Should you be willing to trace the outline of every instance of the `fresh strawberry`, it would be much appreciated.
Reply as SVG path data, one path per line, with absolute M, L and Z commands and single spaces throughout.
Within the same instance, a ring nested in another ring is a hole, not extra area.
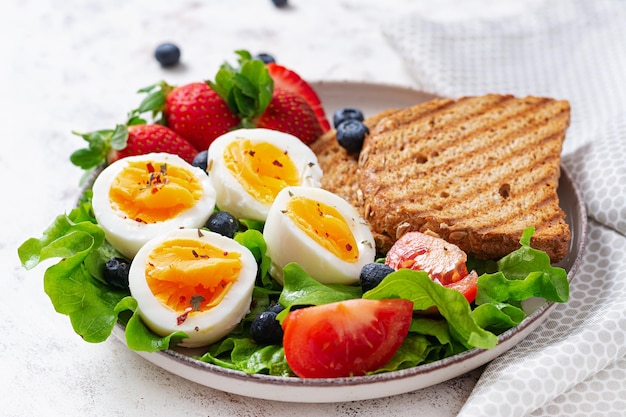
M 274 88 L 294 93 L 302 97 L 307 102 L 314 112 L 317 118 L 322 131 L 325 132 L 330 129 L 330 125 L 319 97 L 313 88 L 295 72 L 281 65 L 272 62 L 267 64 L 268 71 L 274 82 Z
M 126 147 L 120 150 L 113 149 L 108 153 L 107 158 L 109 163 L 128 156 L 141 155 L 154 152 L 163 152 L 178 155 L 187 162 L 191 163 L 198 152 L 193 145 L 171 129 L 160 124 L 140 125 L 133 125 L 128 127 L 128 135 Z
M 295 93 L 277 88 L 275 88 L 272 99 L 265 111 L 258 117 L 252 120 L 257 127 L 276 130 L 292 134 L 308 145 L 314 142 L 323 132 L 314 111 L 304 99 L 303 97 Z
M 214 139 L 238 126 L 240 122 L 239 118 L 231 112 L 226 102 L 205 82 L 195 82 L 174 88 L 166 97 L 164 112 L 165 119 L 167 126 L 189 141 L 197 150 L 206 150 Z
M 171 129 L 159 124 L 139 124 L 130 126 L 119 124 L 115 129 L 107 130 L 102 130 L 86 133 L 73 132 L 88 142 L 88 147 L 75 151 L 70 157 L 72 163 L 86 170 L 91 170 L 104 164 L 110 163 L 127 156 L 145 154 L 153 152 L 163 152 L 175 154 L 179 156 L 190 163 L 198 152 L 191 144 Z

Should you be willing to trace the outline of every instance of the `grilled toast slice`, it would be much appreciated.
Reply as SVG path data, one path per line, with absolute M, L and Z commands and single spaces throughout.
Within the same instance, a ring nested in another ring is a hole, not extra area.
M 386 252 L 397 239 L 408 231 L 419 231 L 433 234 L 459 246 L 470 255 L 483 259 L 497 259 L 517 249 L 522 231 L 531 225 L 536 228 L 531 245 L 546 252 L 555 263 L 568 253 L 570 230 L 560 207 L 557 193 L 562 145 L 570 118 L 569 102 L 539 97 L 516 98 L 510 95 L 491 94 L 479 97 L 464 97 L 457 100 L 438 99 L 389 114 L 378 122 L 365 142 L 358 161 L 357 178 L 359 193 L 362 197 L 361 213 L 370 224 L 381 252 Z

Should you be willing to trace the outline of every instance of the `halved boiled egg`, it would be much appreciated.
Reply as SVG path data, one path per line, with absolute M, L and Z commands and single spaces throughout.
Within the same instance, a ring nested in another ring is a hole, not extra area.
M 229 212 L 238 218 L 264 221 L 271 205 L 279 191 L 288 186 L 300 186 L 319 187 L 322 174 L 316 156 L 310 148 L 293 135 L 273 130 L 259 128 L 257 129 L 241 129 L 229 132 L 217 138 L 208 148 L 208 165 L 207 169 L 216 189 L 217 205 L 220 209 Z
M 282 283 L 282 268 L 290 262 L 296 262 L 313 278 L 322 283 L 352 284 L 358 282 L 361 268 L 366 264 L 374 261 L 376 253 L 373 236 L 368 225 L 352 205 L 337 195 L 321 188 L 301 187 L 287 187 L 279 192 L 268 214 L 263 233 L 267 246 L 267 253 L 272 261 L 270 273 Z
M 186 332 L 189 337 L 183 340 L 181 346 L 196 347 L 213 343 L 232 331 L 249 311 L 257 272 L 257 264 L 252 253 L 236 241 L 213 232 L 197 229 L 179 229 L 154 238 L 143 246 L 132 261 L 129 273 L 129 284 L 131 295 L 138 301 L 138 311 L 145 324 L 158 335 L 165 336 L 179 330 Z
M 211 182 L 206 173 L 175 155 L 164 153 L 152 153 L 143 155 L 123 158 L 111 164 L 102 171 L 94 182 L 92 204 L 96 220 L 103 229 L 107 240 L 121 253 L 130 258 L 134 257 L 139 248 L 150 239 L 163 233 L 183 227 L 198 228 L 204 225 L 215 208 L 215 191 Z

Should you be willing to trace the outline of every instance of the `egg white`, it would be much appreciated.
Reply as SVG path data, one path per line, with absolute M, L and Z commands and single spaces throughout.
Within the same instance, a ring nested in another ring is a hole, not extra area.
M 321 183 L 322 171 L 318 163 L 317 157 L 310 148 L 293 135 L 269 129 L 257 128 L 255 129 L 241 129 L 229 132 L 219 137 L 212 142 L 208 150 L 208 165 L 207 169 L 216 189 L 217 205 L 221 210 L 227 211 L 239 218 L 264 221 L 271 205 L 259 201 L 250 195 L 226 167 L 224 159 L 224 153 L 227 146 L 233 141 L 243 138 L 247 139 L 254 143 L 270 143 L 286 152 L 299 172 L 300 186 L 320 187 Z
M 185 331 L 189 337 L 183 340 L 180 345 L 186 347 L 197 347 L 210 344 L 220 339 L 232 331 L 249 311 L 252 299 L 252 294 L 257 273 L 257 264 L 253 255 L 248 249 L 234 240 L 206 230 L 192 229 L 179 229 L 157 237 L 146 243 L 139 251 L 131 263 L 129 274 L 129 286 L 131 294 L 137 301 L 139 315 L 147 326 L 158 335 L 165 336 L 177 331 Z M 233 284 L 220 303 L 216 306 L 206 311 L 190 313 L 183 323 L 178 324 L 177 319 L 180 314 L 160 302 L 153 294 L 147 282 L 145 274 L 145 266 L 146 260 L 152 251 L 166 242 L 177 238 L 192 239 L 197 239 L 232 253 L 241 253 L 240 259 L 243 265 L 238 278 Z
M 122 254 L 131 260 L 137 252 L 148 240 L 164 233 L 184 227 L 191 228 L 198 228 L 204 225 L 215 208 L 216 194 L 210 179 L 202 169 L 195 167 L 176 155 L 164 153 L 152 153 L 143 155 L 127 157 L 116 161 L 104 169 L 98 176 L 93 185 L 92 205 L 95 217 L 99 225 L 103 228 L 107 241 Z M 164 162 L 171 166 L 175 165 L 185 168 L 194 175 L 203 188 L 203 195 L 194 206 L 165 221 L 147 224 L 126 217 L 124 213 L 112 207 L 109 196 L 109 191 L 114 180 L 129 163 L 134 161 L 141 161 L 157 163 Z
M 269 211 L 264 228 L 263 235 L 267 245 L 267 254 L 272 260 L 270 271 L 271 275 L 282 284 L 283 280 L 282 268 L 290 262 L 296 262 L 313 278 L 322 283 L 329 284 L 344 284 L 348 285 L 358 282 L 361 270 L 364 265 L 374 261 L 376 255 L 374 239 L 369 226 L 352 205 L 337 195 L 321 188 L 301 187 L 286 187 L 277 196 Z M 359 256 L 356 262 L 352 263 L 344 261 L 320 245 L 296 225 L 285 212 L 287 204 L 292 196 L 303 196 L 333 206 L 343 216 L 354 236 L 359 252 Z

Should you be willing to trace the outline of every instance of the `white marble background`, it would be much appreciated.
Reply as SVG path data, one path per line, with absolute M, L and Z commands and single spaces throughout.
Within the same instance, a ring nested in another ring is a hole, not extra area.
M 30 236 L 38 237 L 56 216 L 69 209 L 77 198 L 80 170 L 69 163 L 69 154 L 84 144 L 71 130 L 86 131 L 111 127 L 138 103 L 137 89 L 163 79 L 174 85 L 210 78 L 225 59 L 235 62 L 234 49 L 268 52 L 309 80 L 344 80 L 378 82 L 408 86 L 417 86 L 394 51 L 386 44 L 377 25 L 387 19 L 416 10 L 434 19 L 496 18 L 522 10 L 540 1 L 452 0 L 337 0 L 290 0 L 290 8 L 276 9 L 269 0 L 102 1 L 58 0 L 5 0 L 0 11 L 0 96 L 2 192 L 0 232 L 0 261 L 4 267 L 0 297 L 0 411 L 1 416 L 289 416 L 367 416 L 390 415 L 453 416 L 458 412 L 480 374 L 480 370 L 430 388 L 390 398 L 351 403 L 327 404 L 292 404 L 251 399 L 209 389 L 165 372 L 126 349 L 115 337 L 98 345 L 86 344 L 72 331 L 68 318 L 55 313 L 42 287 L 42 275 L 47 263 L 29 272 L 20 267 L 16 247 Z M 182 49 L 182 65 L 172 70 L 161 69 L 152 56 L 156 45 L 164 41 L 176 42 Z

